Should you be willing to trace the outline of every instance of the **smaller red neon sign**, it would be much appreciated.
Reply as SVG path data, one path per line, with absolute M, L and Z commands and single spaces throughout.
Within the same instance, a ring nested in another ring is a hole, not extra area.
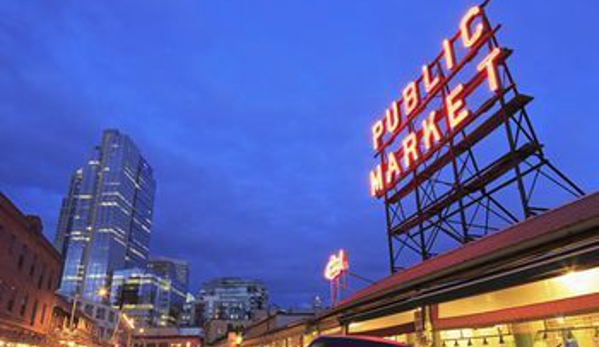
M 349 270 L 349 265 L 347 255 L 345 251 L 342 249 L 335 254 L 332 254 L 329 259 L 326 265 L 324 272 L 324 276 L 328 281 L 333 281 L 339 278 L 346 272 Z

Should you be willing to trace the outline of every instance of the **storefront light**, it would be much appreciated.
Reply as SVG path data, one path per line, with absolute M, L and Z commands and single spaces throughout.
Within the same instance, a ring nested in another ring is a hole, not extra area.
M 474 330 L 472 329 L 461 329 L 460 332 L 461 337 L 466 338 L 470 338 L 474 336 Z
M 563 275 L 558 278 L 558 282 L 566 288 L 571 291 L 577 294 L 583 294 L 589 291 L 596 289 L 599 282 L 599 268 L 588 269 L 590 270 L 577 271 L 572 269 Z

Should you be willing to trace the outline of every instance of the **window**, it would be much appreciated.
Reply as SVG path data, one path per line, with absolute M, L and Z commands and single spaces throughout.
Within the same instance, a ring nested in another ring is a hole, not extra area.
M 14 289 L 11 294 L 10 298 L 7 304 L 7 310 L 10 312 L 12 312 L 14 308 L 14 306 L 16 299 L 16 292 Z
M 12 255 L 14 254 L 14 249 L 16 242 L 16 237 L 15 235 L 11 233 L 10 237 L 9 246 L 9 254 Z
M 38 307 L 38 303 L 37 299 L 34 303 L 34 304 L 31 311 L 30 321 L 30 325 L 34 325 L 35 323 L 35 319 L 37 312 Z
M 42 310 L 42 312 L 40 318 L 40 323 L 43 324 L 44 324 L 45 320 L 45 318 L 47 306 L 48 305 L 44 304 Z
M 53 289 L 52 284 L 53 272 L 50 272 L 50 274 L 48 278 L 47 285 L 47 290 L 49 290 Z
M 18 259 L 18 269 L 21 270 L 24 264 L 27 253 L 27 247 L 24 243 L 22 247 L 21 253 Z
M 38 281 L 38 285 L 37 283 L 38 290 L 41 290 L 43 285 L 44 276 L 45 272 L 45 264 L 42 264 L 40 272 L 40 275 Z
M 29 276 L 33 278 L 35 272 L 35 268 L 37 260 L 37 255 L 34 255 L 29 271 Z
M 25 295 L 22 300 L 21 304 L 20 313 L 21 316 L 24 316 L 27 308 L 28 302 L 28 295 Z
M 96 319 L 105 320 L 106 318 L 106 312 L 105 308 L 98 308 L 96 312 Z

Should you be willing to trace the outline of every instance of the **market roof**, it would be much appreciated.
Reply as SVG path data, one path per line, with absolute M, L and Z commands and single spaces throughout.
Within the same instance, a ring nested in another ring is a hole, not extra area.
M 331 315 L 389 293 L 395 291 L 448 275 L 452 273 L 519 252 L 557 239 L 566 237 L 594 226 L 599 226 L 599 191 L 580 198 L 572 202 L 521 222 L 513 225 L 499 232 L 469 243 L 463 246 L 420 263 L 410 268 L 387 277 L 360 291 L 325 313 L 321 316 Z

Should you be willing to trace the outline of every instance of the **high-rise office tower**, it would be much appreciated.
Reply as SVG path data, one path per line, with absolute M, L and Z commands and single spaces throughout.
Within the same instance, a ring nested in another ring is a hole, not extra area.
M 76 170 L 71 179 L 69 191 L 62 204 L 56 235 L 55 243 L 65 259 L 62 280 L 59 292 L 64 295 L 71 296 L 79 295 L 84 299 L 92 301 L 108 300 L 97 295 L 101 288 L 109 289 L 111 282 L 111 276 L 114 271 L 133 267 L 146 268 L 152 221 L 155 187 L 152 169 L 142 156 L 138 148 L 129 137 L 116 130 L 105 130 L 101 142 L 94 150 L 92 155 L 84 166 Z

